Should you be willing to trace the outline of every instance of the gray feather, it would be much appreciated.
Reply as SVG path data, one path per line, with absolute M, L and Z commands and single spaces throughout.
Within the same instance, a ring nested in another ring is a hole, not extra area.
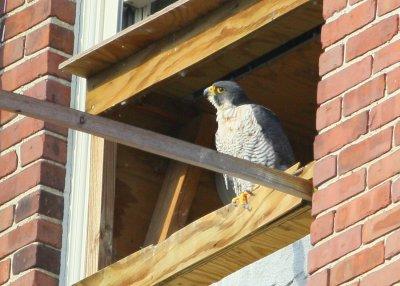
M 273 151 L 276 155 L 276 159 L 272 165 L 267 165 L 267 166 L 276 168 L 281 170 L 285 170 L 294 164 L 295 160 L 292 148 L 279 120 L 273 112 L 266 108 L 262 106 L 254 104 L 251 104 L 251 106 L 258 124 L 262 127 L 263 133 L 266 140 L 269 140 L 272 145 Z
M 213 85 L 214 89 L 205 89 L 204 94 L 217 110 L 217 115 L 218 129 L 216 133 L 216 148 L 220 152 L 270 167 L 283 170 L 293 165 L 295 161 L 292 149 L 279 120 L 272 111 L 262 106 L 256 104 L 250 103 L 240 86 L 233 82 L 226 81 L 218 82 Z M 226 175 L 217 175 L 217 189 L 220 196 L 224 203 L 229 203 L 229 199 L 245 191 L 251 191 L 255 185 L 250 182 Z M 215 94 L 215 90 L 219 90 L 218 94 Z

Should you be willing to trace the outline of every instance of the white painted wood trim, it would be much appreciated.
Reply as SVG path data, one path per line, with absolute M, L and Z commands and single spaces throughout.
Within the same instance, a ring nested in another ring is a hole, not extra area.
M 59 281 L 59 285 L 65 286 L 69 286 L 85 277 L 85 267 L 86 243 L 87 229 L 88 184 L 90 160 L 90 135 L 80 132 L 70 130 L 68 136 L 68 148 L 67 171 L 64 196 L 63 240 L 61 258 L 61 265 Z M 76 23 L 74 28 L 75 38 L 74 53 L 79 53 L 91 47 L 102 40 L 118 32 L 121 26 L 121 18 L 122 0 L 78 0 L 76 4 Z M 84 111 L 85 109 L 86 91 L 86 81 L 85 79 L 74 76 L 72 80 L 71 101 L 71 107 Z

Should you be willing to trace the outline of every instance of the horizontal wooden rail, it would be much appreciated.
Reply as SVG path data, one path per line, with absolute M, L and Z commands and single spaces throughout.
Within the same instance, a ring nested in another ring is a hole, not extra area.
M 0 108 L 32 117 L 105 138 L 105 139 L 185 163 L 213 171 L 230 175 L 292 195 L 307 200 L 311 200 L 312 186 L 310 181 L 287 174 L 283 172 L 224 154 L 218 152 L 214 150 L 198 146 L 187 142 L 129 125 L 62 106 L 6 91 L 0 91 Z

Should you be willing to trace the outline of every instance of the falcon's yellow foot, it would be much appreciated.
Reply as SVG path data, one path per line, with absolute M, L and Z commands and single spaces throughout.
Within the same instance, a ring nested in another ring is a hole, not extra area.
M 248 202 L 250 196 L 254 194 L 250 193 L 252 192 L 247 191 L 243 192 L 234 198 L 232 200 L 232 205 L 233 203 L 236 207 L 239 204 L 243 206 L 246 209 L 250 211 L 251 209 L 251 208 Z

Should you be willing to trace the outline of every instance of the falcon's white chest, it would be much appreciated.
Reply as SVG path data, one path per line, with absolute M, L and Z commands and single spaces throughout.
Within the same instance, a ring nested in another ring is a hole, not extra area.
M 250 105 L 243 105 L 241 106 L 217 111 L 217 115 L 218 129 L 216 133 L 216 147 L 218 151 L 224 153 L 237 157 L 253 161 L 251 157 L 252 149 L 261 143 L 264 139 L 261 133 L 262 129 L 257 122 Z

